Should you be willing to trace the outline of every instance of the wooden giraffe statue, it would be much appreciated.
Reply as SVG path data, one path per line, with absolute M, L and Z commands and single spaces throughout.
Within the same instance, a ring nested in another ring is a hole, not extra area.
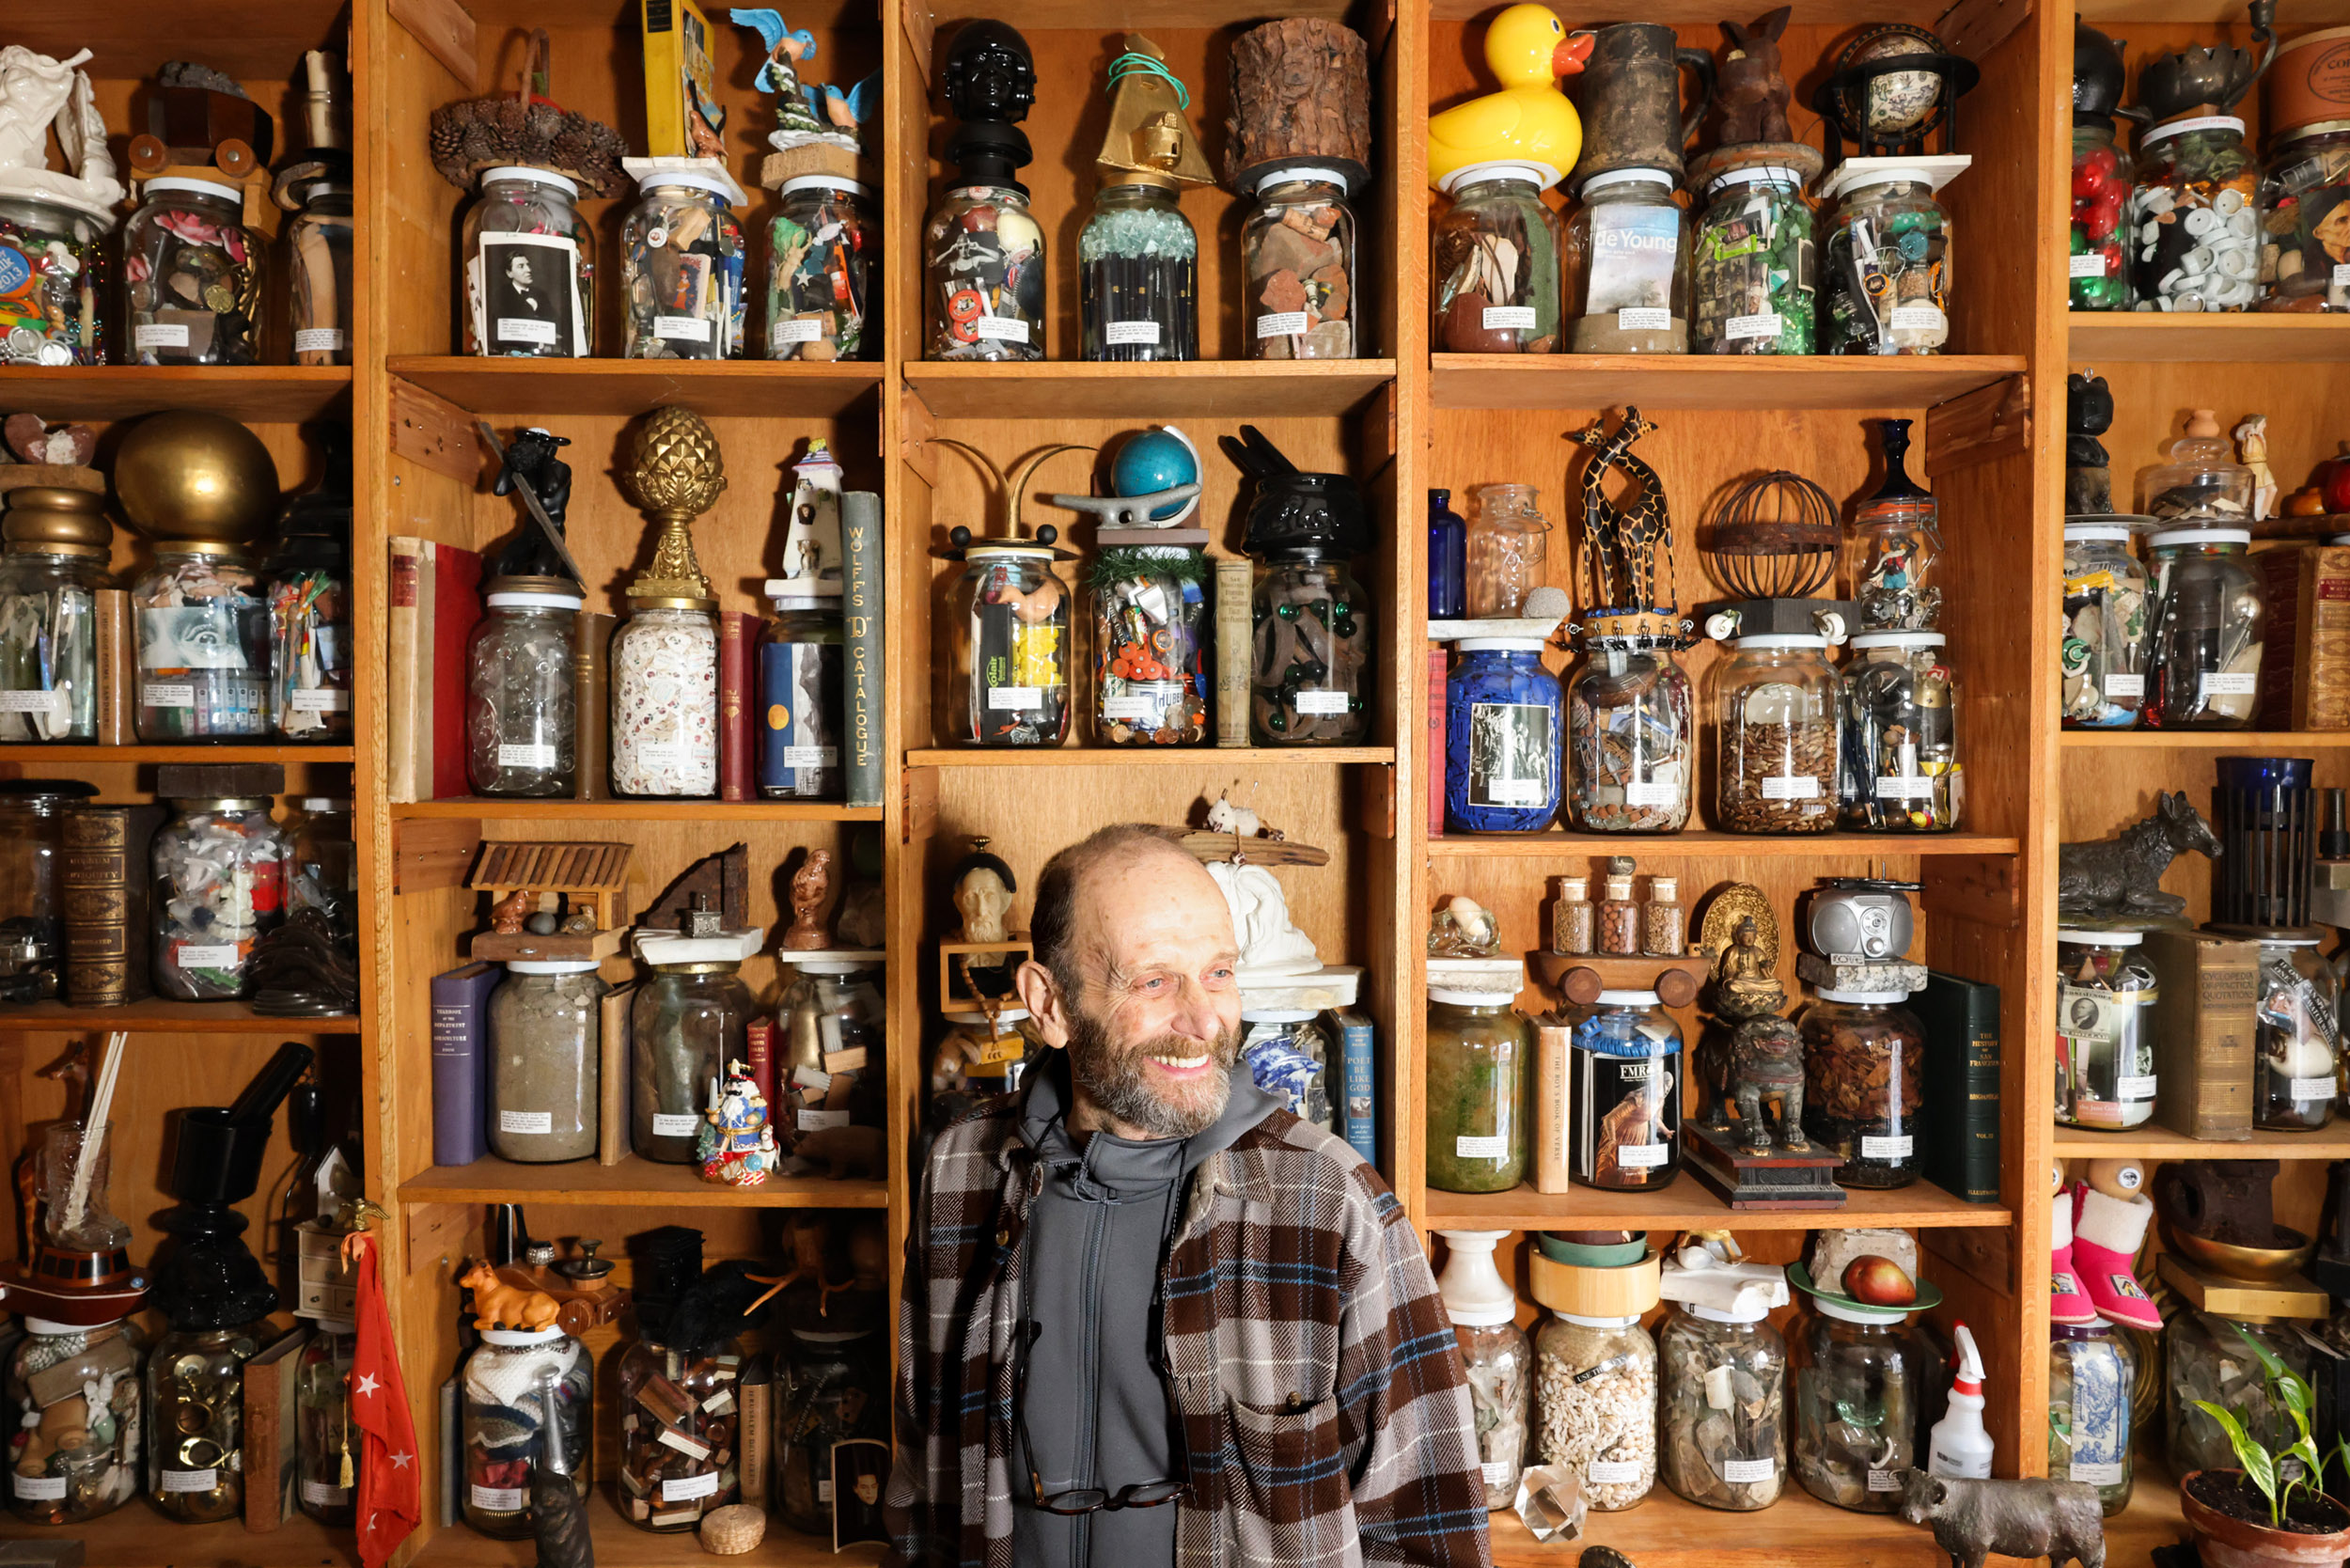
M 1668 508 L 1660 478 L 1651 467 L 1629 452 L 1633 443 L 1660 427 L 1642 418 L 1637 407 L 1626 405 L 1623 419 L 1613 433 L 1606 433 L 1604 417 L 1576 438 L 1594 452 L 1579 480 L 1594 605 L 1639 611 L 1657 607 L 1656 549 L 1662 542 L 1668 581 L 1672 538 Z M 1607 499 L 1604 483 L 1610 468 L 1620 466 L 1635 485 L 1627 507 Z

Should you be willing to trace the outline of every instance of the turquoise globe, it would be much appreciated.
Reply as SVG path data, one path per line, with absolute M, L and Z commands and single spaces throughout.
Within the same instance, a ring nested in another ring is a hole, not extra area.
M 1143 496 L 1179 485 L 1198 482 L 1199 472 L 1197 452 L 1181 433 L 1167 426 L 1139 431 L 1122 443 L 1113 460 L 1110 478 L 1113 494 L 1122 497 Z M 1152 510 L 1153 521 L 1167 521 L 1188 510 L 1192 502 L 1175 502 Z

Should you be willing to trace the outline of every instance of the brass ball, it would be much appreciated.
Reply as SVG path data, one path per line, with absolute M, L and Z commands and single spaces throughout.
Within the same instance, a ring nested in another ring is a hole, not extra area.
M 189 410 L 156 414 L 137 423 L 122 440 L 112 466 L 117 510 L 131 526 L 152 541 L 204 540 L 234 544 L 253 542 L 266 531 L 279 508 L 279 489 L 274 463 L 261 441 L 242 423 L 214 414 Z

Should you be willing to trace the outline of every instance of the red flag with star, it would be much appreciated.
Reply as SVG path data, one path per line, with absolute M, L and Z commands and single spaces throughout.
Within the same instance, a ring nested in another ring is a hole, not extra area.
M 362 1231 L 345 1237 L 342 1251 L 356 1272 L 356 1345 L 348 1386 L 352 1424 L 362 1432 L 362 1455 L 356 1477 L 357 1545 L 364 1568 L 381 1568 L 419 1523 L 421 1509 L 421 1468 L 408 1399 L 380 1277 L 379 1255 L 374 1236 Z

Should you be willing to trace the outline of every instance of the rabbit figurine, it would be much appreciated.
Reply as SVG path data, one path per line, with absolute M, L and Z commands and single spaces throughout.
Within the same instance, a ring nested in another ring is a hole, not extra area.
M 1786 112 L 1792 92 L 1782 71 L 1778 39 L 1790 19 L 1791 7 L 1780 7 L 1747 27 L 1725 20 L 1721 24 L 1732 46 L 1718 71 L 1716 97 L 1725 109 L 1721 137 L 1722 145 L 1789 141 L 1790 130 Z

